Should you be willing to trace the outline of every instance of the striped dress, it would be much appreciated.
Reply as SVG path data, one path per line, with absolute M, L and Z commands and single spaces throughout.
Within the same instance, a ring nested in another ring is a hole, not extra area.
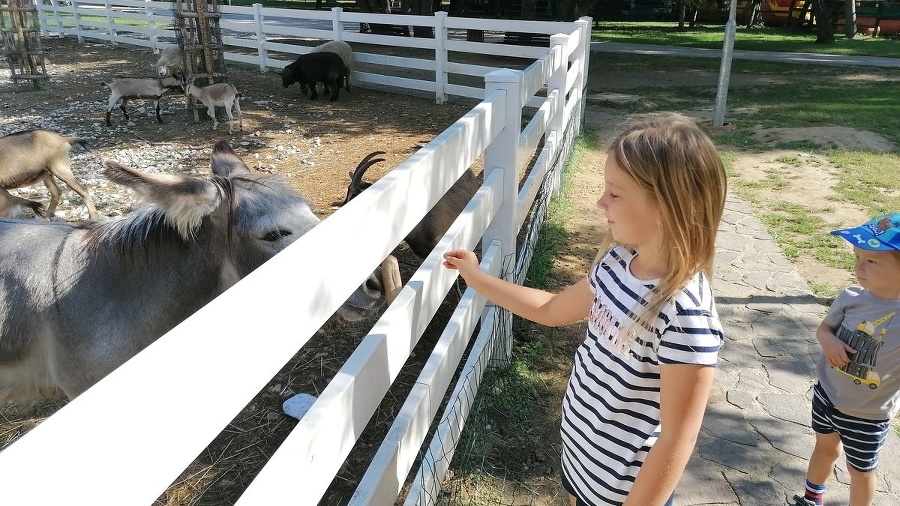
M 636 252 L 622 247 L 614 247 L 589 273 L 590 288 L 595 295 L 589 319 L 586 340 L 576 351 L 573 370 L 563 402 L 561 432 L 563 445 L 562 460 L 563 479 L 570 492 L 580 499 L 580 504 L 601 505 L 619 505 L 624 501 L 650 449 L 660 435 L 660 364 L 697 364 L 714 365 L 724 338 L 716 311 L 712 292 L 706 274 L 698 273 L 657 317 L 654 331 L 648 339 L 635 338 L 625 354 L 616 349 L 618 330 L 631 310 L 647 304 L 654 282 L 640 280 L 631 275 L 630 266 Z

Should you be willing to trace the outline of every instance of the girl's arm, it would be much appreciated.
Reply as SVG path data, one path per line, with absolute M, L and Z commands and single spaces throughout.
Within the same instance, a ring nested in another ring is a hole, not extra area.
M 496 304 L 519 316 L 546 326 L 560 326 L 574 323 L 588 316 L 593 299 L 586 277 L 557 294 L 512 283 L 492 276 L 480 270 L 477 258 L 472 251 L 457 250 L 444 253 L 444 266 L 458 270 L 468 285 Z
M 661 506 L 666 502 L 676 488 L 695 446 L 713 381 L 715 370 L 713 366 L 686 364 L 661 364 L 660 368 L 661 400 L 660 411 L 662 431 L 643 464 L 634 484 L 623 506 Z

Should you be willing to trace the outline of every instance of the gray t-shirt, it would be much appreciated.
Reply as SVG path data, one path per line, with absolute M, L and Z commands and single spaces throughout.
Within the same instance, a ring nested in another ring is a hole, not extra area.
M 851 362 L 843 368 L 830 367 L 822 355 L 817 363 L 817 376 L 826 394 L 838 410 L 848 415 L 871 420 L 881 420 L 894 418 L 900 408 L 900 301 L 880 299 L 859 286 L 852 286 L 845 289 L 835 300 L 825 318 L 825 323 L 837 329 L 836 336 L 858 352 L 850 355 Z

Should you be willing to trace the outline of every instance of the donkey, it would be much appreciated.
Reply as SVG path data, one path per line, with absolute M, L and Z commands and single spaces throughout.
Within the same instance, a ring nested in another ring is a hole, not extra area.
M 105 160 L 105 176 L 147 198 L 151 203 L 119 218 L 95 222 L 74 223 L 0 219 L 0 355 L 0 401 L 28 402 L 62 393 L 69 398 L 74 398 L 321 222 L 306 201 L 277 176 L 253 175 L 225 140 L 217 142 L 211 152 L 212 177 L 208 180 L 179 175 L 145 173 Z M 384 305 L 382 284 L 374 274 L 337 311 L 346 321 L 367 318 Z

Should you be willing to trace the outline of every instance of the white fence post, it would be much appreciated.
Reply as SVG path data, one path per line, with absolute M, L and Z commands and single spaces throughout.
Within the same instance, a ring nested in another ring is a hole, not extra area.
M 256 27 L 256 35 L 258 48 L 258 52 L 260 61 L 259 66 L 261 72 L 267 72 L 267 59 L 266 38 L 264 30 L 264 20 L 261 3 L 254 3 L 253 5 L 254 19 Z
M 78 10 L 78 4 L 77 0 L 72 0 L 72 8 L 75 26 L 76 32 L 77 40 L 79 44 L 83 43 L 84 41 L 80 19 L 80 14 Z
M 444 11 L 439 11 L 434 14 L 436 23 L 435 30 L 435 83 L 436 103 L 441 104 L 445 103 L 447 99 L 445 89 L 447 82 L 447 72 L 448 60 L 446 47 L 447 35 L 446 21 L 448 14 Z
M 40 27 L 41 37 L 45 38 L 49 36 L 49 33 L 46 27 L 47 26 L 46 19 L 46 12 L 45 7 L 42 1 L 36 1 L 35 5 L 38 15 L 38 22 Z
M 548 81 L 548 93 L 558 90 L 556 111 L 549 122 L 549 131 L 555 131 L 558 139 L 563 139 L 566 126 L 566 86 L 568 69 L 567 47 L 568 36 L 564 34 L 551 35 L 550 42 L 550 48 L 553 55 L 553 70 Z M 561 184 L 562 171 L 557 169 L 553 187 L 552 196 L 558 196 Z
M 115 24 L 115 22 L 112 11 L 111 0 L 105 0 L 105 9 L 107 20 L 108 29 L 110 41 L 115 48 L 117 46 Z
M 145 13 L 147 20 L 148 34 L 152 49 L 155 53 L 159 49 L 158 44 L 158 36 L 156 29 L 155 20 L 152 7 L 153 3 L 153 0 L 145 0 Z
M 58 0 L 51 0 L 51 3 L 53 10 L 56 26 L 57 26 L 58 34 L 61 38 L 63 35 L 63 28 L 59 11 L 59 5 Z
M 333 7 L 331 10 L 333 15 L 332 22 L 333 40 L 338 41 L 343 40 L 342 37 L 343 28 L 342 23 L 341 16 L 343 9 L 340 7 Z
M 589 68 L 590 56 L 591 32 L 592 21 L 590 17 L 583 17 L 575 22 L 581 34 L 581 42 L 578 51 L 578 57 L 581 62 L 580 85 L 580 101 L 579 116 L 576 121 L 574 135 L 580 135 L 587 98 L 587 80 Z
M 517 247 L 516 207 L 518 198 L 518 170 L 520 166 L 519 141 L 521 130 L 522 109 L 524 105 L 522 89 L 523 83 L 523 72 L 515 70 L 501 69 L 490 72 L 485 76 L 487 97 L 499 90 L 505 92 L 505 107 L 498 112 L 504 119 L 504 128 L 491 144 L 486 148 L 484 156 L 484 178 L 489 177 L 490 173 L 497 170 L 503 170 L 503 199 L 498 211 L 482 238 L 482 249 L 495 242 L 499 244 L 503 267 L 501 274 L 504 279 L 515 282 L 514 266 Z M 494 351 L 492 358 L 500 364 L 505 364 L 510 359 L 512 348 L 512 318 L 510 313 L 504 311 L 498 321 L 500 338 Z

